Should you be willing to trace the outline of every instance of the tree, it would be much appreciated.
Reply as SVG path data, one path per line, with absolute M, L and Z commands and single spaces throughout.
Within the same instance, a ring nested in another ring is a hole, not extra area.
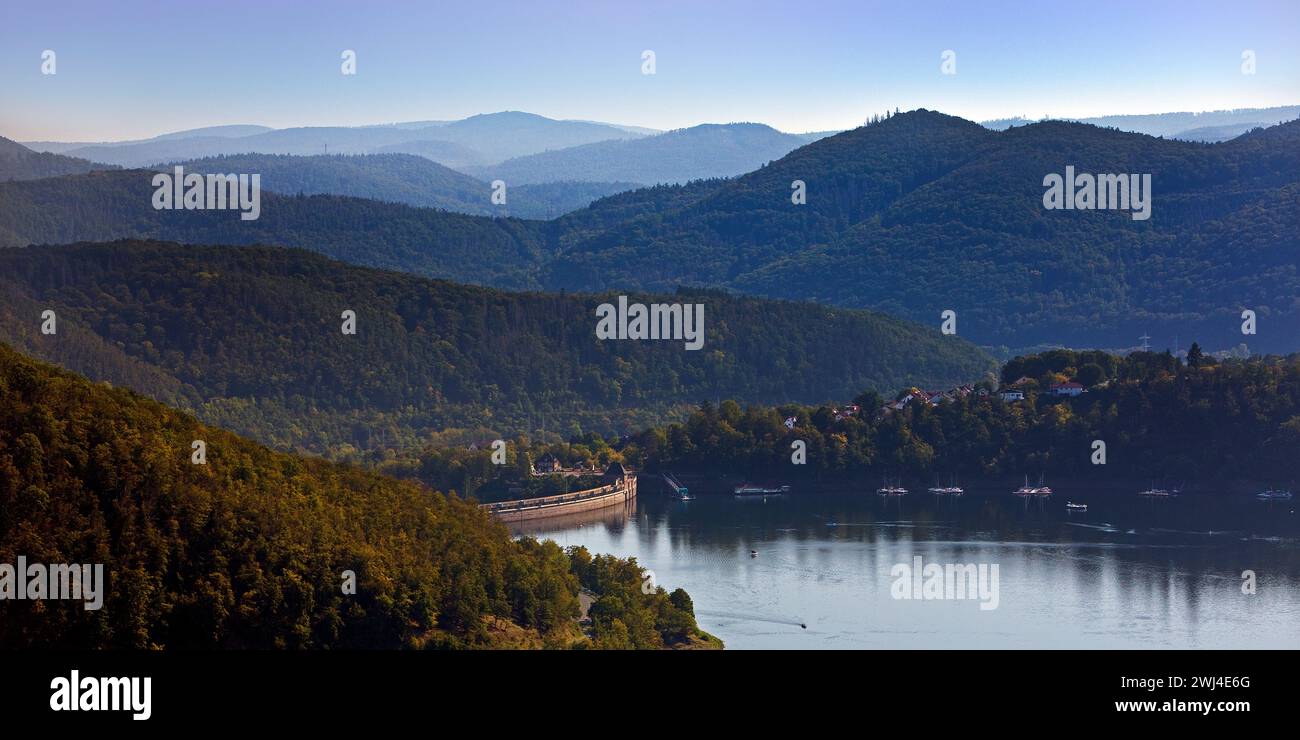
M 1103 381 L 1106 376 L 1105 370 L 1098 364 L 1094 363 L 1088 363 L 1081 366 L 1078 371 L 1077 378 L 1078 382 L 1086 387 L 1092 387 Z
M 1193 342 L 1187 354 L 1187 363 L 1190 368 L 1198 368 L 1202 363 L 1203 357 L 1203 353 L 1197 342 Z

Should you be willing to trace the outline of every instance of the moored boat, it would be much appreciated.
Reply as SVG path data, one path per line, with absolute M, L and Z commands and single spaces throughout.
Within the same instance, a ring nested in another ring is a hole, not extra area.
M 904 487 L 901 486 L 901 481 L 898 481 L 896 485 L 891 485 L 886 482 L 882 482 L 882 487 L 877 490 L 877 494 L 883 496 L 899 496 L 908 494 L 908 490 Z
M 1035 486 L 1029 486 L 1026 474 L 1024 484 L 1013 492 L 1016 496 L 1025 497 L 1035 496 L 1040 497 L 1047 497 L 1051 496 L 1053 492 L 1051 488 L 1043 484 L 1041 476 L 1039 485 Z
M 937 480 L 934 487 L 927 489 L 929 493 L 942 496 L 947 495 L 959 496 L 964 494 L 964 489 L 955 485 L 955 478 L 951 485 L 947 486 L 940 486 Z

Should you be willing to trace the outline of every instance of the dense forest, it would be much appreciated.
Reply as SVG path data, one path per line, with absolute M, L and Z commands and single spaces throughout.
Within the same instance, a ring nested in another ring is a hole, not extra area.
M 989 380 L 934 403 L 910 390 L 890 399 L 870 390 L 853 399 L 856 406 L 744 406 L 731 400 L 701 404 L 685 422 L 661 425 L 614 441 L 590 433 L 557 445 L 517 439 L 519 457 L 534 460 L 551 453 L 567 467 L 617 461 L 650 471 L 722 473 L 794 484 L 852 481 L 876 483 L 884 476 L 926 481 L 955 475 L 964 480 L 1070 477 L 1081 480 L 1167 481 L 1198 493 L 1247 493 L 1257 487 L 1298 485 L 1295 460 L 1300 458 L 1300 355 L 1215 361 L 1194 345 L 1186 363 L 1168 353 L 1140 352 L 1123 357 L 1103 352 L 1057 350 L 1011 360 L 1001 368 L 1002 388 L 1023 392 L 1025 400 L 1003 401 Z M 520 485 L 517 466 L 503 469 L 490 465 L 484 452 L 430 447 L 415 456 L 390 460 L 383 467 L 393 474 L 493 497 L 502 485 Z M 1087 390 L 1074 398 L 1055 395 L 1051 386 L 1074 381 Z M 806 442 L 807 463 L 792 465 L 792 442 Z M 1094 440 L 1106 443 L 1106 464 L 1093 464 Z
M 1300 292 L 1295 256 L 1300 243 L 1300 121 L 1254 132 L 1220 145 L 1170 141 L 1079 124 L 1047 122 L 995 132 L 957 118 L 917 110 L 814 142 L 755 172 L 721 183 L 712 193 L 666 210 L 651 208 L 571 244 L 543 266 L 543 286 L 587 290 L 630 285 L 649 289 L 682 283 L 724 286 L 752 294 L 871 308 L 922 321 L 950 308 L 960 315 L 959 332 L 982 344 L 1024 347 L 1041 343 L 1125 348 L 1140 334 L 1198 336 L 1212 350 L 1247 342 L 1259 351 L 1295 351 L 1300 315 L 1291 298 Z M 1134 222 L 1126 211 L 1044 211 L 1042 178 L 1069 165 L 1088 173 L 1151 173 L 1153 199 L 1151 220 Z M 1242 338 L 1239 314 L 1247 307 L 1265 318 L 1257 335 Z M 791 183 L 805 181 L 807 205 L 791 204 Z
M 954 384 L 979 378 L 994 368 L 992 359 L 964 340 L 876 314 L 691 290 L 669 296 L 631 295 L 631 302 L 683 302 L 705 306 L 704 343 L 699 351 L 686 351 L 682 341 L 600 341 L 595 337 L 596 307 L 615 296 L 509 293 L 345 265 L 299 250 L 122 242 L 0 250 L 0 337 L 22 350 L 193 411 L 203 419 L 278 447 L 348 457 L 362 452 L 382 456 L 461 430 L 463 440 L 545 430 L 565 436 L 591 431 L 615 435 L 683 417 L 700 400 L 734 397 L 757 403 L 834 401 L 870 387 L 886 392 L 912 385 Z M 59 322 L 55 336 L 39 332 L 42 310 L 54 310 Z M 343 334 L 343 311 L 356 312 L 356 334 Z
M 1135 353 L 1125 358 L 1098 352 L 1078 353 L 1061 350 L 1014 360 L 1004 367 L 1003 379 L 1025 393 L 1025 401 L 1004 401 L 995 393 L 983 396 L 977 393 L 932 404 L 914 399 L 897 411 L 882 412 L 876 393 L 859 396 L 860 413 L 837 417 L 832 409 L 792 406 L 743 408 L 733 402 L 700 408 L 687 422 L 653 429 L 632 439 L 646 465 L 675 469 L 717 468 L 798 478 L 870 473 L 927 477 L 937 474 L 973 477 L 1066 476 L 1186 481 L 1190 490 L 1221 491 L 1224 483 L 1286 484 L 1296 480 L 1295 461 L 1300 454 L 1300 355 L 1214 362 L 1195 349 L 1189 366 L 1167 353 Z M 1069 381 L 1092 385 L 1075 398 L 1052 395 L 1050 385 Z M 804 467 L 790 465 L 790 443 L 797 438 L 807 441 L 808 461 Z M 1106 442 L 1106 464 L 1093 464 L 1094 439 Z M 782 426 L 784 418 L 798 418 L 793 430 Z
M 29 600 L 8 602 L 0 626 L 0 647 L 179 649 L 208 648 L 359 648 L 574 647 L 614 648 L 715 647 L 721 643 L 698 630 L 686 592 L 643 589 L 645 576 L 637 563 L 527 539 L 517 541 L 473 505 L 415 484 L 316 459 L 277 453 L 125 390 L 113 389 L 24 357 L 0 344 L 0 562 L 12 564 L 20 554 L 30 563 L 97 563 L 105 566 L 107 585 L 102 608 L 88 611 L 80 601 Z M 580 587 L 595 596 L 588 627 L 580 627 Z M 192 441 L 203 440 L 206 460 L 195 464 Z M 355 593 L 345 593 L 344 570 L 355 573 Z
M 546 248 L 541 222 L 473 216 L 400 204 L 333 195 L 284 195 L 267 190 L 261 193 L 261 217 L 245 222 L 235 210 L 154 210 L 152 170 L 121 170 L 23 182 L 0 182 L 0 246 L 20 246 L 94 240 L 167 238 L 178 242 L 235 245 L 264 244 L 305 248 L 349 263 L 508 289 L 538 288 L 533 273 Z
M 261 219 L 243 222 L 232 212 L 152 210 L 148 176 L 138 172 L 100 173 L 0 184 L 0 245 L 155 237 L 184 242 L 297 246 L 348 262 L 509 289 L 670 291 L 679 285 L 719 288 L 755 295 L 872 309 L 930 324 L 945 309 L 959 314 L 958 333 L 983 345 L 1022 348 L 1044 345 L 1131 348 L 1144 332 L 1172 345 L 1175 337 L 1197 336 L 1212 351 L 1246 344 L 1258 352 L 1291 352 L 1300 333 L 1300 278 L 1294 257 L 1300 241 L 1300 121 L 1262 129 L 1216 145 L 1168 140 L 1075 123 L 1049 121 L 997 131 L 960 119 L 920 109 L 807 144 L 746 175 L 618 194 L 552 221 L 478 217 L 340 196 L 264 196 Z M 1134 221 L 1128 212 L 1044 210 L 1042 178 L 1069 165 L 1085 173 L 1146 173 L 1152 180 L 1151 219 Z M 1257 334 L 1242 335 L 1240 313 L 1248 308 L 1258 316 Z M 807 203 L 791 203 L 794 181 L 805 184 Z M 648 146 L 646 139 L 608 146 Z

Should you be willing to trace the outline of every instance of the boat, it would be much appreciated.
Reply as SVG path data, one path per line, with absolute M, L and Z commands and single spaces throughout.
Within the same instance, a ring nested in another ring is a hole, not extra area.
M 908 494 L 908 490 L 904 487 L 901 486 L 901 479 L 897 485 L 891 485 L 886 482 L 888 481 L 882 482 L 882 487 L 877 490 L 877 494 L 883 496 L 899 496 Z
M 1066 507 L 1067 511 L 1087 512 L 1088 507 L 1086 504 L 1076 504 L 1072 502 L 1067 502 Z
M 738 497 L 751 496 L 769 496 L 782 495 L 790 491 L 790 485 L 783 485 L 779 487 L 765 487 L 747 483 L 736 486 L 733 490 L 733 494 Z
M 1293 499 L 1293 495 L 1291 491 L 1269 489 L 1255 495 L 1257 499 L 1263 501 L 1289 501 Z
M 1025 497 L 1035 496 L 1040 497 L 1047 497 L 1051 496 L 1053 492 L 1050 487 L 1043 485 L 1041 475 L 1039 485 L 1035 486 L 1029 486 L 1026 474 L 1024 484 L 1013 492 L 1016 496 Z
M 964 489 L 955 485 L 955 479 L 952 485 L 946 486 L 940 486 L 937 480 L 935 486 L 928 489 L 928 492 L 935 495 L 950 495 L 959 496 L 964 494 Z
M 1180 489 L 1174 489 L 1158 488 L 1153 485 L 1146 490 L 1138 492 L 1139 496 L 1151 498 L 1168 498 L 1176 496 L 1180 493 Z

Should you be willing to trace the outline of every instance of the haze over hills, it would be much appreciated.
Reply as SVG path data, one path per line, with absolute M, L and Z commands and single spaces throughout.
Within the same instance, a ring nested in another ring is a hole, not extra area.
M 70 149 L 91 146 L 118 146 L 150 142 L 205 137 L 228 138 L 247 136 L 275 130 L 268 126 L 235 124 L 202 127 L 167 133 L 145 139 L 114 141 L 78 142 L 28 141 L 22 143 L 35 151 L 57 153 L 63 153 Z
M 0 137 L 0 181 L 15 180 L 27 180 L 90 172 L 97 169 L 109 169 L 113 168 L 82 159 L 44 152 L 36 152 L 4 137 Z
M 454 122 L 429 122 L 424 126 L 396 125 L 352 127 L 309 127 L 248 131 L 265 127 L 219 127 L 165 135 L 148 140 L 90 145 L 69 145 L 47 142 L 31 142 L 35 148 L 127 167 L 148 166 L 171 161 L 248 153 L 313 155 L 339 153 L 407 153 L 423 155 L 427 152 L 451 153 L 456 161 L 489 163 L 523 155 L 613 139 L 635 138 L 640 135 L 624 128 L 604 124 L 572 121 L 558 121 L 528 113 L 503 112 L 478 115 Z M 410 151 L 399 145 L 411 142 Z
M 1131 115 L 1115 115 L 1074 119 L 1060 119 L 1160 137 L 1209 142 L 1226 141 L 1255 128 L 1271 126 L 1300 118 L 1300 106 L 1282 106 L 1278 107 Z M 987 121 L 981 124 L 996 131 L 1035 122 L 1030 119 L 1017 117 Z
M 993 368 L 992 359 L 968 342 L 879 314 L 696 291 L 665 297 L 632 294 L 630 302 L 684 302 L 704 305 L 703 348 L 685 351 L 684 340 L 602 341 L 596 337 L 596 307 L 615 296 L 509 293 L 345 265 L 301 250 L 193 246 L 142 241 L 0 250 L 0 339 L 28 353 L 197 412 L 200 417 L 273 445 L 329 454 L 415 447 L 431 433 L 451 428 L 490 429 L 500 434 L 541 429 L 626 433 L 719 397 L 748 402 L 849 400 L 868 387 L 888 392 L 907 386 L 947 387 L 979 378 Z M 56 336 L 39 333 L 41 310 L 55 310 L 59 322 Z M 343 335 L 341 312 L 356 311 L 356 335 Z
M 742 174 L 830 132 L 786 134 L 760 124 L 708 124 L 666 133 L 647 128 L 582 121 L 558 121 L 528 113 L 505 112 L 473 116 L 459 121 L 426 121 L 354 127 L 304 127 L 284 129 L 236 125 L 207 127 L 166 134 L 146 140 L 95 143 L 28 142 L 32 150 L 64 154 L 125 167 L 154 166 L 171 162 L 243 154 L 323 155 L 328 154 L 414 154 L 489 181 L 499 177 L 514 185 L 577 181 L 649 184 Z
M 400 143 L 373 147 L 369 152 L 375 154 L 407 154 L 423 157 L 437 163 L 453 169 L 461 170 L 465 168 L 486 163 L 486 157 L 481 153 L 461 144 L 446 141 L 430 139 L 424 140 L 404 141 Z
M 633 183 L 589 182 L 580 183 L 557 182 L 508 188 L 506 203 L 498 205 L 491 202 L 491 185 L 422 157 L 408 154 L 334 155 L 301 156 L 249 154 L 224 156 L 175 163 L 187 172 L 208 173 L 259 173 L 264 190 L 285 194 L 321 194 L 344 195 L 483 216 L 547 219 L 584 207 L 597 198 L 638 187 Z M 169 172 L 173 165 L 158 168 Z
M 807 137 L 783 133 L 762 124 L 732 123 L 702 125 L 637 139 L 600 142 L 516 158 L 489 166 L 469 167 L 464 170 L 484 180 L 500 179 L 508 183 L 530 184 L 560 180 L 585 181 L 624 181 L 642 184 L 681 183 L 696 179 L 733 176 L 748 172 L 807 143 Z
M 960 334 L 984 345 L 1129 347 L 1145 332 L 1170 345 L 1198 340 L 1210 351 L 1246 344 L 1254 350 L 1293 351 L 1300 335 L 1300 282 L 1294 257 L 1299 232 L 1300 122 L 1275 126 L 1214 145 L 1155 138 L 1077 123 L 1045 122 L 998 131 L 923 109 L 816 141 L 745 175 L 620 193 L 552 221 L 476 218 L 354 198 L 265 194 L 261 219 L 245 222 L 230 212 L 152 210 L 148 180 L 138 172 L 98 173 L 0 185 L 0 245 L 143 237 L 190 242 L 298 246 L 354 263 L 510 289 L 670 291 L 682 284 L 722 288 L 750 294 L 876 309 L 934 326 L 944 309 L 958 312 Z M 1069 165 L 1084 173 L 1150 173 L 1154 192 L 1150 220 L 1136 222 L 1128 211 L 1048 211 L 1043 208 L 1043 177 Z M 1241 312 L 1249 308 L 1260 316 L 1258 335 L 1240 335 Z M 807 204 L 791 203 L 791 184 L 806 183 Z
M 249 154 L 219 156 L 157 165 L 158 170 L 170 173 L 178 165 L 193 173 L 258 173 L 264 189 L 281 194 L 326 194 L 350 196 L 483 216 L 550 219 L 584 207 L 598 198 L 636 188 L 638 184 L 627 182 L 576 182 L 562 181 L 510 187 L 505 204 L 491 203 L 491 185 L 420 156 L 403 154 L 361 155 L 275 155 Z M 0 136 L 0 181 L 37 179 L 121 168 L 57 154 L 36 152 Z

